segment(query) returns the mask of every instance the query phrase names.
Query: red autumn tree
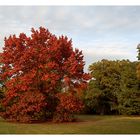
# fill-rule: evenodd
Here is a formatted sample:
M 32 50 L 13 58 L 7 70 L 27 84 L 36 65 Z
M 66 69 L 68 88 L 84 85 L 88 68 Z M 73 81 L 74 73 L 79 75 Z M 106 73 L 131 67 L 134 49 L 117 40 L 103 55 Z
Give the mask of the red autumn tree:
M 52 119 L 55 121 L 73 121 L 73 114 L 81 110 L 83 107 L 80 97 L 77 91 L 81 88 L 86 86 L 86 82 L 90 76 L 83 71 L 84 65 L 83 56 L 82 52 L 77 49 L 73 49 L 71 40 L 64 36 L 58 37 L 50 33 L 46 28 L 41 27 L 37 30 L 32 29 L 31 32 L 32 32 L 31 37 L 27 37 L 26 34 L 22 33 L 17 37 L 16 35 L 10 36 L 9 38 L 5 38 L 5 45 L 1 54 L 2 72 L 0 76 L 4 84 L 5 88 L 5 93 L 4 97 L 1 102 L 3 109 L 4 110 L 0 113 L 2 117 L 8 120 L 23 122 L 42 121 Z

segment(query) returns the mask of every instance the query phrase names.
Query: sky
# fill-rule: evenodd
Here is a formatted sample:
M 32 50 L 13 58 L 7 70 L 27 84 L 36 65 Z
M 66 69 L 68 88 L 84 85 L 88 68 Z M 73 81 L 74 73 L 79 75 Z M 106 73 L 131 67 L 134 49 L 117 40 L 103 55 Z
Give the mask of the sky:
M 140 42 L 140 6 L 0 6 L 0 50 L 2 53 L 2 48 L 4 45 L 4 36 L 8 37 L 11 34 L 15 34 L 17 35 L 22 32 L 27 33 L 25 34 L 30 35 L 30 31 L 33 26 L 36 30 L 41 26 L 48 28 L 50 32 L 58 36 L 65 35 L 70 39 L 72 39 L 73 47 L 83 51 L 84 59 L 86 63 L 85 67 L 85 71 L 87 71 L 89 65 L 95 62 L 99 61 L 103 59 L 115 60 L 128 59 L 132 61 L 137 61 L 137 46 Z

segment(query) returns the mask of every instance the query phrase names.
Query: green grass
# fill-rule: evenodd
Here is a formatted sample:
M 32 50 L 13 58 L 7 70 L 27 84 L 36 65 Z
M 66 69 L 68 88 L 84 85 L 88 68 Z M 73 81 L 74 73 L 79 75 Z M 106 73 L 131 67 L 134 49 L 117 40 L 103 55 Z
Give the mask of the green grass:
M 81 115 L 77 117 L 82 121 L 70 123 L 53 123 L 49 122 L 36 124 L 26 124 L 14 123 L 6 122 L 5 120 L 1 119 L 0 120 L 0 134 L 140 134 L 140 116 L 135 117 L 131 116 L 132 117 L 124 116 L 103 116 L 85 115 Z

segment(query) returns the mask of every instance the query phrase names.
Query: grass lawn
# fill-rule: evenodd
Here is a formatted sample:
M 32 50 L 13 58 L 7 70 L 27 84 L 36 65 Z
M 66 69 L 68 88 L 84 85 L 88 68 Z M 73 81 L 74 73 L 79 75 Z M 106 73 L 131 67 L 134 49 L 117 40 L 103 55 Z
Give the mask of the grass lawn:
M 70 123 L 53 123 L 49 122 L 36 124 L 23 124 L 6 122 L 5 120 L 1 119 L 0 120 L 0 134 L 140 134 L 140 116 L 135 117 L 121 116 L 104 116 L 86 115 L 81 115 L 77 117 L 82 121 Z

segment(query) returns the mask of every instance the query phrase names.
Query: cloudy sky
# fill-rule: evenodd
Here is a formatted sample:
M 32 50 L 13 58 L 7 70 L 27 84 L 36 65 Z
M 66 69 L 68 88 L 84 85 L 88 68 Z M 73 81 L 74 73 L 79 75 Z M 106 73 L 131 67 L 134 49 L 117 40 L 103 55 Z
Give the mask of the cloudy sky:
M 84 58 L 86 62 L 85 70 L 87 70 L 89 64 L 102 59 L 110 59 L 114 60 L 119 59 L 129 59 L 133 61 L 137 60 L 136 55 L 137 57 L 137 52 L 136 48 L 138 43 L 140 43 L 140 6 L 125 6 L 127 7 L 121 6 L 60 6 L 22 6 L 0 6 L 0 52 L 4 44 L 3 40 L 5 36 L 9 36 L 11 34 L 19 34 L 20 32 L 24 32 L 30 35 L 30 30 L 32 27 L 37 28 L 41 26 L 48 28 L 51 32 L 59 36 L 62 35 L 66 35 L 73 40 L 73 47 L 83 50 Z

